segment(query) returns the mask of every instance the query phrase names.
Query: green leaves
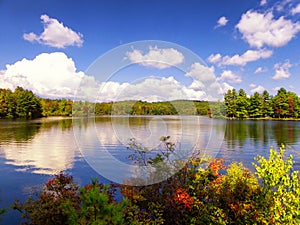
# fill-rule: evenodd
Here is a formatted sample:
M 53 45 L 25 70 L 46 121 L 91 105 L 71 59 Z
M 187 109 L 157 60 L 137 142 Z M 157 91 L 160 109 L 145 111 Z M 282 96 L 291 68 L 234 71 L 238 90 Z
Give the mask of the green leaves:
M 298 118 L 299 114 L 300 106 L 300 100 L 298 96 L 293 92 L 287 92 L 284 88 L 280 88 L 274 97 L 271 97 L 266 90 L 261 94 L 256 92 L 248 98 L 243 88 L 237 93 L 235 89 L 229 90 L 224 96 L 224 101 L 226 108 L 226 116 L 232 118 L 248 118 L 246 117 L 255 118 L 267 117 L 284 118 Z
M 268 207 L 263 213 L 269 216 L 275 224 L 300 224 L 300 182 L 299 175 L 298 171 L 292 171 L 293 162 L 292 159 L 293 159 L 292 155 L 285 159 L 285 148 L 283 144 L 280 148 L 279 153 L 271 148 L 270 153 L 269 160 L 259 155 L 255 160 L 259 163 L 254 165 L 258 177 L 262 179 L 263 183 L 263 193 L 261 201 L 266 203 L 269 202 Z
M 41 105 L 39 98 L 34 95 L 32 91 L 26 90 L 20 87 L 17 87 L 15 91 L 13 92 L 7 89 L 0 89 L 0 118 L 20 118 L 31 119 L 41 117 L 42 110 Z

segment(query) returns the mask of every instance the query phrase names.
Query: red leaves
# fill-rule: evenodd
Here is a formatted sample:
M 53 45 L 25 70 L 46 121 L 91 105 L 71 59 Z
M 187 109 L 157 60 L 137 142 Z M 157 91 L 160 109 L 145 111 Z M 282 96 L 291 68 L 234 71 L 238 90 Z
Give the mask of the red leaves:
M 191 210 L 192 208 L 192 204 L 193 206 L 194 201 L 191 197 L 186 191 L 181 188 L 178 188 L 175 193 L 174 199 L 175 201 L 176 202 L 180 204 L 179 208 L 183 208 L 181 207 Z
M 222 169 L 226 169 L 226 167 L 222 164 L 224 163 L 224 159 L 216 158 L 211 160 L 209 165 L 208 168 L 212 171 L 215 176 L 220 176 L 219 172 L 221 168 Z

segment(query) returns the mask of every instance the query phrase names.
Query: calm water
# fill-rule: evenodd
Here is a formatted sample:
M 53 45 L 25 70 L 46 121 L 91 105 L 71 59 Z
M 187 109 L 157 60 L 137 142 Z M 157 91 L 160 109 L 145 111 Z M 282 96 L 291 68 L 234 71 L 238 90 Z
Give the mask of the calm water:
M 64 171 L 74 176 L 76 182 L 82 185 L 88 183 L 91 177 L 97 177 L 104 182 L 119 182 L 131 176 L 134 166 L 128 158 L 130 152 L 127 148 L 130 138 L 134 138 L 139 143 L 151 150 L 157 148 L 161 136 L 171 136 L 171 141 L 175 143 L 177 156 L 185 160 L 196 151 L 200 149 L 201 154 L 224 158 L 227 164 L 233 161 L 241 161 L 247 166 L 252 168 L 251 164 L 256 155 L 267 155 L 271 146 L 277 148 L 282 142 L 288 146 L 288 153 L 294 154 L 295 168 L 300 170 L 300 121 L 237 121 L 215 120 L 204 117 L 184 117 L 168 116 L 164 117 L 150 116 L 148 117 L 120 117 L 88 119 L 64 119 L 52 118 L 33 121 L 29 122 L 0 120 L 0 207 L 11 205 L 15 199 L 24 200 L 39 185 L 45 182 L 53 174 Z M 17 224 L 19 220 L 19 214 L 10 210 L 2 217 L 1 224 Z

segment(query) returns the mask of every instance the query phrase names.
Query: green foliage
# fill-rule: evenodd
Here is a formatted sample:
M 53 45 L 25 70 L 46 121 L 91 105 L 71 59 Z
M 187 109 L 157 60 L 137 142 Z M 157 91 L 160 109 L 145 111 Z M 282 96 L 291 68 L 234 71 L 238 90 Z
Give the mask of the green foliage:
M 244 118 L 248 117 L 249 100 L 244 90 L 240 88 L 239 93 L 236 99 L 236 113 L 238 118 Z
M 300 224 L 300 179 L 298 171 L 292 171 L 293 162 L 291 154 L 287 159 L 284 159 L 285 149 L 283 145 L 282 145 L 279 152 L 275 151 L 271 147 L 269 159 L 260 156 L 256 158 L 258 164 L 254 164 L 257 172 L 258 177 L 262 179 L 263 183 L 263 190 L 262 201 L 268 207 L 264 212 L 265 215 L 270 218 L 273 224 Z
M 41 103 L 43 112 L 43 116 L 70 116 L 72 115 L 72 111 L 73 103 L 71 100 L 61 99 L 57 100 L 47 99 L 41 99 Z
M 263 100 L 261 95 L 257 92 L 255 92 L 254 95 L 251 96 L 249 100 L 250 101 L 249 112 L 249 117 L 254 118 L 258 118 L 263 116 Z
M 228 91 L 224 96 L 224 100 L 226 108 L 226 116 L 229 117 L 233 118 L 237 116 L 237 103 L 236 105 L 237 99 L 237 94 L 235 89 L 231 89 L 233 90 L 228 90 Z
M 116 187 L 107 185 L 99 184 L 97 179 L 91 181 L 93 182 L 87 185 L 79 190 L 78 185 L 74 183 L 73 178 L 62 173 L 61 173 L 48 181 L 40 192 L 36 193 L 34 197 L 29 197 L 23 204 L 18 201 L 15 202 L 12 208 L 19 211 L 24 220 L 23 224 L 27 224 L 38 225 L 42 224 L 46 225 L 67 224 L 91 224 L 95 225 L 102 224 L 106 224 L 119 225 L 124 224 L 124 216 L 126 207 L 128 203 L 126 199 L 121 202 L 117 202 L 114 197 L 115 195 Z
M 274 97 L 270 96 L 266 90 L 261 94 L 255 93 L 249 97 L 247 97 L 243 89 L 240 89 L 238 95 L 235 90 L 236 89 L 230 90 L 224 95 L 224 101 L 226 108 L 226 116 L 230 118 L 248 118 L 246 117 L 255 118 L 267 117 L 282 118 L 299 118 L 300 103 L 300 99 L 295 93 L 286 91 L 284 88 L 280 88 Z
M 226 116 L 226 107 L 224 102 L 218 101 L 216 102 L 212 102 L 208 103 L 210 104 L 210 110 L 208 112 L 209 116 L 212 117 L 221 118 Z
M 81 204 L 79 212 L 70 204 L 66 202 L 66 207 L 69 211 L 69 219 L 68 224 L 110 224 L 115 225 L 120 224 L 124 224 L 124 219 L 123 217 L 127 203 L 126 199 L 119 203 L 114 200 L 113 195 L 115 190 L 108 185 L 99 184 L 97 178 L 96 180 L 92 180 L 92 184 L 86 186 L 80 189 Z
M 208 115 L 209 109 L 210 108 L 208 102 L 204 101 L 174 100 L 176 101 L 164 102 L 156 102 L 134 101 L 126 101 L 103 103 L 95 103 L 95 111 L 96 115 L 129 115 Z
M 12 92 L 8 89 L 0 89 L 0 118 L 13 118 L 11 119 L 19 118 L 32 119 L 36 118 L 41 117 L 42 111 L 41 102 L 40 104 L 40 99 L 34 95 L 32 91 L 26 90 L 20 87 L 17 87 L 14 92 Z

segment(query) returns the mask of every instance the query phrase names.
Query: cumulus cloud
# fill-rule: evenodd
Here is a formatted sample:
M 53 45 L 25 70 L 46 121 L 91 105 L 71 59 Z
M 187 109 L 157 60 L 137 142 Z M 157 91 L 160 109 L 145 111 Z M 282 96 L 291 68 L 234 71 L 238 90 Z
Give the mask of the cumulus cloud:
M 233 56 L 221 56 L 219 53 L 215 55 L 213 54 L 209 56 L 208 61 L 212 63 L 216 63 L 219 66 L 226 65 L 245 66 L 247 63 L 259 60 L 260 59 L 265 59 L 270 57 L 273 53 L 273 51 L 264 49 L 259 49 L 261 50 L 248 50 L 244 53 L 242 55 L 236 54 Z
M 292 15 L 294 15 L 300 13 L 300 2 L 296 7 L 291 10 Z
M 222 59 L 222 57 L 220 53 L 216 53 L 218 54 L 212 54 L 208 57 L 208 61 L 211 63 L 214 63 L 215 64 L 221 61 Z
M 250 92 L 255 93 L 255 92 L 262 93 L 265 89 L 263 86 L 259 85 L 260 86 L 254 87 L 254 88 L 250 90 Z
M 144 54 L 141 50 L 136 49 L 131 52 L 127 52 L 126 56 L 128 57 L 131 62 L 143 65 L 144 66 L 154 67 L 159 69 L 163 69 L 178 65 L 182 63 L 184 59 L 184 57 L 182 53 L 177 50 L 173 48 L 168 48 L 162 49 L 155 47 L 149 47 L 149 51 L 148 52 Z
M 100 89 L 99 96 L 97 101 L 111 101 L 134 100 L 138 100 L 154 102 L 159 101 L 167 101 L 179 99 L 200 100 L 205 98 L 205 91 L 196 89 L 186 86 L 177 81 L 173 76 L 165 77 L 160 77 L 150 76 L 137 83 L 128 83 L 108 82 L 104 82 L 100 84 Z
M 217 22 L 217 24 L 215 28 L 219 27 L 224 26 L 227 24 L 229 20 L 224 16 L 222 16 L 222 18 L 221 16 Z
M 283 63 L 276 63 L 274 66 L 275 71 L 275 75 L 271 78 L 275 80 L 280 80 L 289 78 L 291 74 L 290 74 L 289 70 L 292 66 L 289 62 L 288 60 L 287 62 Z
M 247 41 L 250 46 L 260 48 L 264 46 L 280 47 L 285 45 L 294 38 L 296 34 L 300 31 L 300 23 L 296 22 L 286 19 L 282 16 L 276 20 L 272 12 L 260 13 L 252 10 L 248 10 L 245 14 L 242 15 L 241 19 L 235 27 L 241 32 L 243 40 Z
M 242 80 L 241 76 L 235 74 L 230 70 L 224 70 L 221 75 L 222 76 L 216 79 L 219 81 L 227 81 L 227 82 L 235 84 L 243 82 L 242 81 Z
M 214 74 L 214 67 L 207 67 L 199 63 L 192 64 L 185 76 L 189 80 L 191 77 L 192 81 L 186 84 L 178 81 L 173 76 L 165 77 L 157 77 L 151 76 L 137 83 L 108 81 L 101 82 L 92 76 L 88 76 L 83 72 L 77 71 L 74 61 L 64 53 L 60 52 L 44 53 L 37 56 L 33 59 L 23 59 L 11 65 L 7 65 L 5 70 L 0 71 L 0 88 L 8 88 L 13 90 L 18 86 L 31 90 L 36 94 L 42 97 L 57 98 L 70 98 L 79 100 L 98 101 L 112 101 L 129 100 L 162 101 L 179 99 L 202 100 L 216 100 L 222 98 L 222 94 L 232 87 L 222 80 L 219 82 Z
M 163 101 L 179 99 L 200 100 L 214 100 L 221 99 L 223 95 L 228 89 L 232 89 L 231 86 L 224 82 L 217 82 L 214 73 L 214 67 L 207 67 L 199 63 L 193 63 L 189 70 L 184 76 L 192 78 L 192 82 L 186 85 L 176 80 L 173 76 L 165 77 L 160 77 L 150 76 L 137 83 L 129 83 L 107 82 L 101 83 L 98 101 L 109 101 L 132 100 L 157 101 Z
M 82 72 L 77 72 L 74 61 L 61 52 L 55 52 L 53 53 L 42 53 L 31 60 L 27 59 L 23 59 L 11 65 L 6 65 L 6 69 L 0 74 L 0 88 L 9 88 L 13 90 L 18 86 L 21 86 L 32 91 L 40 96 L 51 97 L 73 97 L 80 83 L 83 79 L 90 80 L 90 83 L 95 83 L 92 77 L 87 76 Z
M 252 83 L 250 84 L 249 85 L 250 88 L 255 88 L 256 86 L 257 85 Z
M 197 62 L 197 63 L 192 64 L 190 68 L 189 72 L 186 73 L 185 76 L 190 77 L 198 81 L 205 82 L 211 82 L 216 80 L 216 78 L 214 72 L 214 67 L 208 67 L 201 64 Z
M 74 31 L 71 29 L 67 27 L 56 19 L 48 17 L 47 15 L 43 15 L 39 18 L 41 18 L 42 22 L 44 25 L 44 32 L 39 35 L 36 34 L 32 32 L 28 33 L 25 33 L 23 36 L 24 39 L 30 42 L 36 42 L 53 47 L 60 48 L 64 48 L 67 46 L 76 46 L 80 47 L 83 43 L 82 34 Z

